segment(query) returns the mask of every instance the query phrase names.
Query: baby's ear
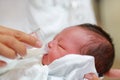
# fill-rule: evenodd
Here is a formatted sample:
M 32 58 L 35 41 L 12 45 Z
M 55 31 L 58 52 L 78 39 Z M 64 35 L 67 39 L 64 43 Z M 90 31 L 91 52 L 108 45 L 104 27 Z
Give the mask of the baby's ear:
M 111 78 L 120 79 L 120 69 L 111 69 L 104 75 Z

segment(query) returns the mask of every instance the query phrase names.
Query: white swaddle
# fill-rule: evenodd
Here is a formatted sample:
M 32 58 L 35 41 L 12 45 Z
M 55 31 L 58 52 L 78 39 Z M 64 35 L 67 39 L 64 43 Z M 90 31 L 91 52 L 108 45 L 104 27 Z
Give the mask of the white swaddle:
M 48 72 L 48 68 L 47 66 L 43 66 L 41 63 L 41 61 L 43 54 L 44 50 L 40 49 L 32 48 L 33 49 L 29 49 L 27 52 L 27 57 L 26 55 L 23 59 L 19 59 L 11 60 L 6 58 L 0 57 L 0 59 L 4 60 L 9 63 L 8 64 L 6 67 L 0 68 L 0 74 L 1 72 L 0 79 L 1 80 L 34 80 L 32 79 L 37 80 L 41 79 L 43 80 L 47 80 Z
M 71 55 L 67 55 L 57 60 L 56 60 L 48 66 L 50 71 L 49 72 L 49 79 L 47 80 L 82 80 L 84 79 L 84 75 L 88 73 L 92 73 L 91 72 L 96 74 L 97 76 L 97 73 L 95 67 L 94 61 L 94 57 L 90 56 L 83 55 L 69 54 Z
M 96 69 L 95 71 L 94 58 L 91 56 L 85 56 L 77 55 L 73 54 L 67 55 L 61 58 L 54 61 L 49 65 L 48 66 L 46 65 L 43 66 L 40 62 L 40 57 L 41 59 L 39 52 L 36 51 L 40 51 L 36 49 L 30 52 L 32 52 L 37 55 L 35 56 L 34 57 L 32 53 L 29 57 L 26 57 L 25 59 L 18 61 L 12 70 L 8 71 L 2 75 L 0 76 L 0 80 L 83 80 L 84 74 L 92 72 L 96 74 L 97 74 Z
M 8 63 L 7 64 L 5 67 L 0 67 L 0 74 L 4 74 L 3 73 L 16 67 L 24 66 L 25 64 L 32 63 L 36 63 L 36 62 L 40 63 L 40 59 L 42 56 L 44 52 L 42 49 L 43 48 L 38 49 L 34 48 L 30 49 L 27 50 L 27 55 L 23 58 L 25 59 L 20 59 L 20 57 L 18 57 L 15 59 L 9 59 L 2 56 L 0 56 L 0 60 L 2 60 Z

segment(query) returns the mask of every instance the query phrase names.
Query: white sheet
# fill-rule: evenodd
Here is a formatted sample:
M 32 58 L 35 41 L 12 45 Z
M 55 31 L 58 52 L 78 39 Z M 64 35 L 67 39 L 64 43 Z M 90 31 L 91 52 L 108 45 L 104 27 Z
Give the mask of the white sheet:
M 19 60 L 15 63 L 16 62 L 12 63 L 15 64 L 14 68 L 10 68 L 13 70 L 8 70 L 7 72 L 0 76 L 0 80 L 34 80 L 32 79 L 37 80 L 83 80 L 84 74 L 91 72 L 95 73 L 96 75 L 97 73 L 95 69 L 94 62 L 94 58 L 90 56 L 85 56 L 77 55 L 71 54 L 73 55 L 67 55 L 62 58 L 56 60 L 49 65 L 47 66 L 45 65 L 44 67 L 41 63 L 41 60 L 40 62 L 42 55 L 41 57 L 38 49 L 33 50 L 31 50 L 29 54 L 30 54 L 30 55 L 21 60 Z M 8 68 L 10 65 L 9 63 Z
M 55 35 L 62 29 L 72 25 L 75 25 L 85 23 L 91 23 L 96 24 L 95 16 L 94 13 L 91 2 L 93 0 L 0 0 L 0 25 L 4 25 L 4 26 L 17 29 L 23 31 L 27 33 L 29 33 L 33 30 L 37 29 L 39 25 L 39 27 L 44 30 L 42 31 L 45 32 L 46 38 L 46 39 L 51 40 L 53 37 Z
M 40 60 L 44 52 L 43 48 L 39 49 L 33 48 L 32 49 L 28 49 L 27 51 L 27 55 L 22 59 L 17 58 L 15 59 L 10 59 L 0 56 L 0 59 L 6 61 L 7 62 L 7 66 L 3 67 L 0 67 L 0 74 L 1 74 L 10 70 L 14 68 L 25 66 L 26 64 L 33 63 L 31 64 L 36 63 L 40 63 Z
M 59 79 L 62 80 L 83 80 L 84 76 L 84 74 L 86 74 L 92 72 L 96 74 L 97 76 L 96 68 L 95 70 L 94 58 L 91 56 L 83 56 L 79 55 L 72 54 L 68 55 L 67 55 L 62 58 L 55 61 L 48 66 L 50 71 L 49 72 L 50 77 L 51 79 L 49 80 L 56 80 L 54 79 L 59 80 Z

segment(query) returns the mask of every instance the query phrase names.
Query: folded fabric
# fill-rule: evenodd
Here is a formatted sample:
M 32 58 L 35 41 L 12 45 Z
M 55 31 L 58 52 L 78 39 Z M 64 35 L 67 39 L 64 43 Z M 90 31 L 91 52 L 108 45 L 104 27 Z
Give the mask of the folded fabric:
M 92 73 L 91 72 L 96 74 L 97 76 L 97 70 L 96 72 L 94 61 L 94 57 L 90 56 L 83 55 L 69 54 L 71 55 L 67 55 L 61 58 L 56 60 L 52 63 L 49 65 L 48 64 L 49 70 L 49 79 L 47 80 L 82 80 L 84 79 L 84 75 L 88 73 Z
M 2 60 L 8 63 L 7 64 L 5 67 L 0 67 L 0 75 L 12 69 L 23 66 L 29 63 L 37 63 L 35 62 L 40 63 L 40 59 L 42 56 L 44 51 L 41 49 L 31 48 L 33 49 L 28 49 L 27 51 L 27 55 L 22 59 L 21 59 L 17 57 L 16 59 L 9 59 L 2 56 L 0 56 L 0 60 Z
M 18 59 L 12 60 L 6 58 L 2 58 L 3 61 L 3 59 L 8 62 L 8 65 L 6 67 L 0 68 L 0 70 L 2 74 L 0 76 L 0 80 L 41 80 L 39 79 L 43 80 L 47 80 L 48 72 L 48 68 L 47 66 L 43 66 L 41 63 L 41 60 L 43 55 L 43 51 L 40 49 L 29 49 L 28 53 L 29 54 L 22 59 Z M 11 65 L 12 64 L 14 65 Z M 2 73 L 3 72 L 5 73 Z
M 0 77 L 0 80 L 47 80 L 48 72 L 48 67 L 46 66 L 42 66 L 38 64 L 34 64 L 34 65 L 29 66 L 31 65 L 27 66 L 29 65 L 20 68 L 16 68 L 8 72 Z
M 14 67 L 10 70 L 6 70 L 8 71 L 4 73 L 0 76 L 0 80 L 84 80 L 84 74 L 90 73 L 91 72 L 96 74 L 97 76 L 97 73 L 95 67 L 94 61 L 94 57 L 90 56 L 82 55 L 70 54 L 58 59 L 57 59 L 54 61 L 49 65 L 42 65 L 41 60 L 42 60 L 42 56 L 40 56 L 40 54 L 39 50 L 33 49 L 33 51 L 31 50 L 30 49 L 29 56 L 27 56 L 23 59 L 19 60 L 16 60 L 15 64 L 14 62 Z M 9 68 L 9 65 L 8 66 Z

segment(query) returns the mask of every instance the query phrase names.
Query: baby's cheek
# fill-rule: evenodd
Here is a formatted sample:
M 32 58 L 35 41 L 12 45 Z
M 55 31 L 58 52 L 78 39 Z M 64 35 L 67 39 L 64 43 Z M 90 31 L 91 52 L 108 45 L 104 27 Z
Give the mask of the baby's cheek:
M 58 47 L 54 47 L 56 48 L 50 48 L 49 51 L 49 55 L 48 53 L 49 57 L 49 61 L 52 62 L 57 59 L 63 56 L 65 52 Z

